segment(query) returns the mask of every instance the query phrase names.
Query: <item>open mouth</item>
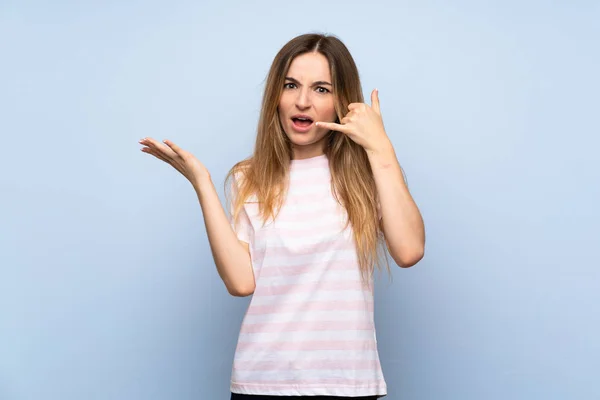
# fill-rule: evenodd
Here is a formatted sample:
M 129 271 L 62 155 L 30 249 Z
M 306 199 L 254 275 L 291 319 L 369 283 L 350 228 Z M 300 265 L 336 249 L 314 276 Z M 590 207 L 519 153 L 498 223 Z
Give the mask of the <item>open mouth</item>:
M 295 126 L 302 128 L 306 128 L 313 124 L 313 120 L 307 117 L 293 117 L 292 120 Z

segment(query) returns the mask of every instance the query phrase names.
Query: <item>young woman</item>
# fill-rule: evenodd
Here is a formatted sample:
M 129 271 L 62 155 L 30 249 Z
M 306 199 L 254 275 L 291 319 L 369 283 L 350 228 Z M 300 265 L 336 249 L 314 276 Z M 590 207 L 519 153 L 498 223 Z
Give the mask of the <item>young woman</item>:
M 231 383 L 231 399 L 287 399 L 306 396 L 315 399 L 361 398 L 372 399 L 385 396 L 387 391 L 378 355 L 373 308 L 373 271 L 382 259 L 380 250 L 386 245 L 393 260 L 402 268 L 417 264 L 424 254 L 424 228 L 421 215 L 407 188 L 392 145 L 384 129 L 377 90 L 372 91 L 371 106 L 364 104 L 357 68 L 348 50 L 340 40 L 332 36 L 308 34 L 291 39 L 276 55 L 267 78 L 254 153 L 250 158 L 236 164 L 227 175 L 232 218 L 227 217 L 207 170 L 193 155 L 167 140 L 162 144 L 151 138 L 141 140 L 142 150 L 172 165 L 192 183 L 198 195 L 216 268 L 230 294 L 237 296 L 253 296 L 243 321 L 234 359 Z

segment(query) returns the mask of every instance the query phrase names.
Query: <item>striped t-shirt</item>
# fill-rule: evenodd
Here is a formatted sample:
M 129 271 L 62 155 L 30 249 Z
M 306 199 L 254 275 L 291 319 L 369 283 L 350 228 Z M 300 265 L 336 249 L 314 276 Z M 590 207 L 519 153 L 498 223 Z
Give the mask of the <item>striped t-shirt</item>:
M 256 202 L 247 201 L 235 227 L 238 237 L 249 244 L 256 285 L 255 291 L 242 323 L 232 369 L 231 391 L 235 393 L 290 396 L 314 396 L 318 395 L 354 397 L 386 394 L 386 385 L 380 364 L 374 325 L 374 304 L 372 288 L 362 284 L 351 227 L 346 227 L 346 212 L 333 197 L 331 190 L 331 179 L 327 156 L 291 161 L 289 189 L 284 203 L 275 221 L 269 221 L 263 226 Z

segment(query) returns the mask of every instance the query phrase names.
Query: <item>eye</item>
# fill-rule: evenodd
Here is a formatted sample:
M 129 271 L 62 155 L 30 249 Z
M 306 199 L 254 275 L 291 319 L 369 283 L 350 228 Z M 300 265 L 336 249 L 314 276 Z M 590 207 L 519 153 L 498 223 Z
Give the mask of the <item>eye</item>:
M 320 86 L 315 89 L 320 93 L 328 93 L 330 92 L 327 88 Z
M 297 86 L 293 83 L 287 82 L 289 83 L 285 83 L 284 86 L 285 89 L 292 89 L 296 87 Z

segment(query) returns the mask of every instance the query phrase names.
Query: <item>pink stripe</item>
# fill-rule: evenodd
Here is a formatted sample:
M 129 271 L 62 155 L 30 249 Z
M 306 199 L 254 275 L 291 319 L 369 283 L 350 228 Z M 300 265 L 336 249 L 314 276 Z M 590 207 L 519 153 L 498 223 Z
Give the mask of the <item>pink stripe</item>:
M 361 300 L 355 301 L 329 300 L 325 301 L 319 301 L 300 303 L 279 303 L 264 305 L 250 305 L 246 314 L 252 315 L 257 314 L 272 314 L 277 313 L 300 312 L 327 311 L 344 311 L 363 310 L 367 309 L 369 303 Z
M 297 265 L 286 267 L 262 266 L 259 277 L 273 277 L 294 276 L 306 274 L 317 271 L 341 271 L 343 270 L 354 271 L 358 268 L 357 264 L 347 260 L 334 260 L 330 261 L 317 261 L 309 264 Z
M 284 342 L 256 343 L 254 342 L 239 342 L 236 351 L 307 351 L 330 350 L 350 350 L 354 351 L 359 350 L 376 350 L 377 346 L 375 342 L 371 340 L 351 341 L 352 340 L 329 341 L 320 340 L 322 341 Z
M 287 322 L 275 323 L 271 322 L 267 323 L 243 324 L 239 333 L 270 333 L 293 332 L 300 331 L 304 332 L 313 331 L 335 331 L 356 330 L 354 331 L 371 330 L 375 328 L 371 322 L 339 321 L 323 321 L 301 322 L 297 322 Z
M 272 232 L 276 233 L 280 237 L 287 238 L 286 242 L 290 242 L 293 247 L 295 240 L 300 239 L 304 241 L 307 239 L 312 239 L 320 242 L 319 236 L 323 234 L 328 236 L 335 235 L 343 235 L 341 236 L 336 236 L 335 240 L 330 240 L 323 243 L 322 247 L 326 248 L 332 244 L 336 243 L 345 246 L 347 249 L 354 245 L 353 238 L 349 231 L 344 229 L 344 227 L 341 221 L 335 221 L 319 226 L 318 223 L 311 227 L 293 228 L 276 227 Z M 302 217 L 305 221 L 309 218 Z M 306 246 L 314 246 L 312 245 L 303 245 Z
M 309 210 L 305 210 L 301 208 L 294 208 L 290 206 L 283 211 L 279 216 L 281 221 L 287 221 L 295 219 L 304 220 L 317 220 L 323 217 L 324 213 L 337 213 L 338 209 L 335 207 L 338 203 L 337 204 L 335 200 L 331 203 L 325 203 L 324 201 L 320 203 L 322 206 L 317 209 Z
M 263 361 L 259 362 L 253 361 L 238 361 L 234 362 L 233 369 L 240 371 L 254 371 L 258 370 L 265 371 L 286 371 L 309 370 L 376 370 L 380 368 L 380 364 L 378 360 L 300 360 L 291 362 L 286 360 Z
M 362 292 L 369 289 L 363 286 L 361 281 L 341 282 L 337 281 L 327 282 L 314 282 L 302 284 L 290 284 L 274 286 L 261 286 L 259 279 L 253 297 L 268 296 L 272 296 L 284 294 L 291 296 L 298 293 L 312 292 L 317 290 L 321 292 L 354 291 L 358 291 Z

